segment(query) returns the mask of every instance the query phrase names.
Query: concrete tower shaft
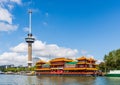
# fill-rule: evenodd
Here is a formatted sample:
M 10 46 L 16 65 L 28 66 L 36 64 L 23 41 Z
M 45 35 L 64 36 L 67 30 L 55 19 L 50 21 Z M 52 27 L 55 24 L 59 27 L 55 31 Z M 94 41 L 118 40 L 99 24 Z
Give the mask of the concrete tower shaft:
M 28 43 L 28 67 L 32 66 L 32 43 Z

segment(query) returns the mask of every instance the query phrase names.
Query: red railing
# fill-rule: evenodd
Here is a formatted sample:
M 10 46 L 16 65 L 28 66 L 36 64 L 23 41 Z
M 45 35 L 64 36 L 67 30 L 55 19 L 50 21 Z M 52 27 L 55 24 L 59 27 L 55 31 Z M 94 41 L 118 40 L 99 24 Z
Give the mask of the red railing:
M 94 72 L 63 72 L 63 74 L 94 74 Z
M 71 74 L 69 75 L 74 74 L 78 74 L 91 75 L 96 73 L 94 72 L 36 72 L 36 74 Z

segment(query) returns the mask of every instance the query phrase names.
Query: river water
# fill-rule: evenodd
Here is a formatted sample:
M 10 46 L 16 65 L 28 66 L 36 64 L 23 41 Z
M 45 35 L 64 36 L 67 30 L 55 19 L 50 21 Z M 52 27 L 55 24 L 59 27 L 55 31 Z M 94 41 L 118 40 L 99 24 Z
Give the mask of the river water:
M 31 76 L 15 75 L 0 75 L 0 85 L 120 85 L 120 77 L 74 77 L 72 76 L 73 77 L 68 76 L 70 77 L 55 76 Z

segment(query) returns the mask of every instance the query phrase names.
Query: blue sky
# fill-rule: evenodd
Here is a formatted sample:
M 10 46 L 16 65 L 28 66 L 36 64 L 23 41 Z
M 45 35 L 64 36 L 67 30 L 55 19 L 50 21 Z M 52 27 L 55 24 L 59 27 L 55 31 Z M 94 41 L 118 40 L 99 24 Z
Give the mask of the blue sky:
M 2 56 L 6 52 L 11 52 L 10 48 L 13 48 L 17 46 L 21 43 L 25 43 L 25 42 L 24 38 L 27 37 L 27 33 L 25 30 L 28 26 L 28 15 L 27 11 L 29 8 L 33 9 L 32 20 L 32 32 L 36 39 L 42 42 L 43 44 L 45 41 L 45 45 L 51 45 L 53 44 L 63 48 L 74 50 L 77 50 L 75 57 L 78 57 L 82 55 L 91 56 L 89 55 L 94 56 L 95 59 L 99 60 L 103 60 L 104 56 L 104 55 L 113 50 L 118 49 L 120 48 L 120 18 L 120 1 L 118 0 L 15 0 L 13 3 L 13 0 L 5 0 L 4 4 L 7 5 L 9 4 L 15 6 L 11 9 L 8 7 L 1 7 L 7 10 L 13 16 L 9 17 L 12 19 L 12 25 L 17 26 L 15 30 L 0 31 L 0 52 Z M 10 24 L 11 26 L 10 21 L 9 21 L 5 19 L 3 20 L 0 19 L 0 22 L 6 22 Z M 0 29 L 4 29 L 4 27 L 0 27 Z

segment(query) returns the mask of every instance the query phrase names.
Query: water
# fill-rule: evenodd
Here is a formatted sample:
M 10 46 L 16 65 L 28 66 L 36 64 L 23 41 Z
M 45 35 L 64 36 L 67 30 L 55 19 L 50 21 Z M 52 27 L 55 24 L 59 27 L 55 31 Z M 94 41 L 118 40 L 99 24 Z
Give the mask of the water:
M 120 77 L 70 77 L 54 76 L 31 76 L 15 75 L 0 75 L 0 85 L 120 85 Z

